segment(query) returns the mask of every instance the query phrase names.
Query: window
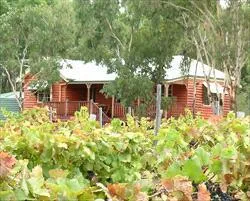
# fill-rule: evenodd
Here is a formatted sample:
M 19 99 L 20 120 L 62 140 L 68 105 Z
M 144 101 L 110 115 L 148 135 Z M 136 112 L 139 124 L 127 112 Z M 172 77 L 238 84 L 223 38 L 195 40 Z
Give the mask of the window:
M 173 85 L 170 85 L 168 88 L 168 97 L 172 97 L 173 95 Z
M 208 93 L 207 87 L 203 85 L 203 104 L 206 105 L 210 105 L 210 103 Z
M 37 102 L 49 102 L 50 100 L 50 93 L 48 92 L 38 92 L 37 95 Z
M 203 85 L 203 104 L 206 105 L 210 105 L 210 99 L 209 101 L 208 91 L 207 87 Z M 213 101 L 219 101 L 219 99 L 216 93 L 211 93 L 211 97 Z

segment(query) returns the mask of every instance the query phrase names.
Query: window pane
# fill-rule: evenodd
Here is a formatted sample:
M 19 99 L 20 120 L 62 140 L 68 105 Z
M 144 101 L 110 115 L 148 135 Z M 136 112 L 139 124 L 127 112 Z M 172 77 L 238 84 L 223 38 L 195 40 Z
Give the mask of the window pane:
M 50 100 L 50 93 L 48 92 L 38 92 L 37 97 L 37 102 L 49 102 Z
M 205 105 L 209 105 L 210 104 L 209 101 L 208 92 L 207 87 L 203 85 L 203 104 Z

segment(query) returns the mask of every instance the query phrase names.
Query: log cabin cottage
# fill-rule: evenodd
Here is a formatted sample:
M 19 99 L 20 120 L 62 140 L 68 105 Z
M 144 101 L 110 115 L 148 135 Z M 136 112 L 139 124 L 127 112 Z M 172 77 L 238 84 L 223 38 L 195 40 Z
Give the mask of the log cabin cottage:
M 84 63 L 86 62 L 75 60 L 66 60 L 60 64 L 62 65 L 60 72 L 61 81 L 52 85 L 49 91 L 36 92 L 30 84 L 34 78 L 29 74 L 26 75 L 24 81 L 24 98 L 23 105 L 24 109 L 40 106 L 45 104 L 53 108 L 58 118 L 67 118 L 74 115 L 74 112 L 79 110 L 81 106 L 87 106 L 92 114 L 95 114 L 98 118 L 99 107 L 102 107 L 103 113 L 103 120 L 107 122 L 114 117 L 123 119 L 126 114 L 126 108 L 114 97 L 107 97 L 100 91 L 105 84 L 117 78 L 115 73 L 108 74 L 105 66 L 98 65 L 94 62 Z M 168 111 L 164 113 L 165 118 L 172 116 L 176 117 L 184 113 L 185 108 L 195 108 L 195 113 L 199 112 L 203 117 L 208 118 L 214 115 L 222 115 L 226 115 L 230 109 L 230 98 L 228 94 L 228 90 L 224 86 L 224 80 L 225 76 L 223 72 L 215 69 L 211 70 L 209 66 L 201 63 L 196 60 L 190 59 L 187 66 L 183 68 L 183 56 L 174 56 L 170 64 L 170 68 L 166 70 L 165 80 L 163 84 L 163 96 L 172 97 L 174 101 Z M 211 94 L 215 101 L 216 105 L 212 106 L 209 101 L 207 92 L 209 86 Z M 148 110 L 148 115 L 153 117 L 155 113 L 155 107 L 153 104 Z M 205 78 L 210 72 L 210 80 L 208 83 Z M 141 104 L 137 100 L 136 103 Z

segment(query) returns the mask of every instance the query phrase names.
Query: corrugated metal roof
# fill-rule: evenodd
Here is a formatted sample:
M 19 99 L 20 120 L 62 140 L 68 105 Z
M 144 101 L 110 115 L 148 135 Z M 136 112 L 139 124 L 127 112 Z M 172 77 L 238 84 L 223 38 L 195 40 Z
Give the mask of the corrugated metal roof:
M 85 63 L 84 61 L 74 60 L 65 60 L 61 63 L 62 67 L 60 70 L 60 74 L 62 78 L 69 81 L 78 82 L 103 82 L 114 81 L 117 76 L 116 72 L 111 74 L 107 73 L 107 67 L 103 65 L 98 65 L 94 62 Z M 183 63 L 184 56 L 174 56 L 170 64 L 170 68 L 166 70 L 166 74 L 165 79 L 168 80 L 174 80 L 180 78 L 184 76 L 195 76 L 196 66 L 197 64 L 197 68 L 196 77 L 203 77 L 208 75 L 211 69 L 208 65 L 204 65 L 200 62 L 197 63 L 197 60 L 191 59 L 186 67 L 187 71 L 183 73 Z M 211 78 L 224 79 L 225 75 L 224 73 L 220 71 L 215 69 L 215 70 L 211 72 L 210 76 Z
M 0 120 L 4 120 L 6 118 L 2 115 L 4 114 L 1 114 L 1 109 L 6 109 L 7 111 L 14 112 L 16 113 L 20 111 L 18 104 L 15 98 L 0 98 Z
M 9 93 L 4 93 L 0 94 L 0 98 L 15 98 L 15 93 L 13 92 L 7 92 Z M 17 91 L 16 93 L 19 98 L 20 94 L 19 91 L 18 93 Z
M 209 75 L 210 72 L 210 78 L 224 79 L 225 78 L 225 74 L 223 72 L 216 69 L 215 69 L 211 71 L 211 67 L 198 61 L 194 59 L 190 59 L 189 62 L 188 61 L 185 67 L 184 62 L 184 56 L 183 56 L 177 55 L 179 56 L 174 56 L 173 59 L 170 64 L 170 68 L 166 70 L 166 74 L 165 79 L 167 80 L 171 80 L 180 78 L 184 76 L 191 76 L 204 77 Z M 183 72 L 183 67 L 185 70 L 186 68 L 186 72 Z M 196 64 L 197 66 L 197 71 L 195 74 L 196 68 Z
M 94 62 L 85 63 L 84 61 L 74 60 L 67 60 L 63 62 L 62 63 L 62 69 L 60 69 L 60 73 L 61 77 L 65 79 L 70 81 L 81 82 L 105 82 L 114 80 L 118 76 L 114 73 L 110 73 L 112 74 L 107 73 L 107 67 L 102 65 L 98 65 Z

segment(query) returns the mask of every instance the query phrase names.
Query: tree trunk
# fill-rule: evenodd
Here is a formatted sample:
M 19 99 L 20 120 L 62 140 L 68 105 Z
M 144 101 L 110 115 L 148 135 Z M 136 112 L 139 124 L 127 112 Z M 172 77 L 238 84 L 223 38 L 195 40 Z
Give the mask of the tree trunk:
M 234 84 L 231 85 L 230 96 L 231 107 L 230 109 L 236 113 L 237 111 L 237 102 L 236 98 L 237 90 L 237 86 Z
M 14 92 L 14 95 L 19 107 L 20 111 L 22 111 L 22 102 L 20 102 L 20 100 L 16 92 L 16 87 L 14 83 L 11 78 L 10 74 L 8 70 L 5 66 L 2 66 L 2 69 L 3 67 L 5 73 L 7 76 L 9 83 L 11 86 L 12 92 Z
M 198 56 L 197 59 L 195 71 L 195 75 L 193 79 L 193 97 L 192 112 L 194 118 L 195 116 L 195 112 L 196 98 L 196 77 L 197 73 L 198 61 Z

